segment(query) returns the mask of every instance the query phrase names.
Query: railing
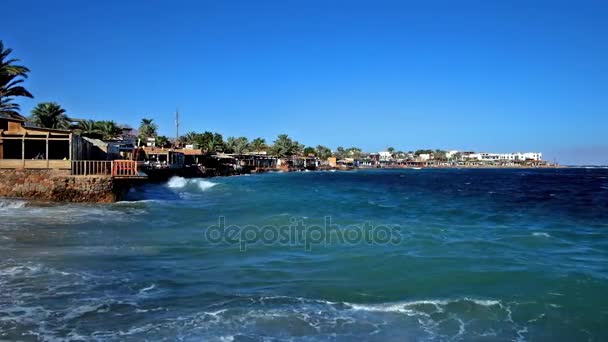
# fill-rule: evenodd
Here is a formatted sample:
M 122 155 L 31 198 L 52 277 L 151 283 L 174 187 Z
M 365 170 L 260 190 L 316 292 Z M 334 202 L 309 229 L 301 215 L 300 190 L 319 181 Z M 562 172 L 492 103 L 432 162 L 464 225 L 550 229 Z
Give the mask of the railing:
M 128 177 L 139 176 L 137 161 L 125 160 L 104 161 L 90 160 L 79 160 L 77 161 L 72 161 L 71 168 L 71 174 L 74 175 L 90 176 L 95 175 L 99 176 Z
M 69 160 L 55 160 L 19 159 L 0 159 L 0 169 L 47 169 L 64 170 L 68 170 L 72 167 Z
M 83 160 L 72 161 L 71 168 L 71 175 L 83 175 L 85 176 L 90 175 L 112 175 L 112 161 Z
M 114 160 L 112 167 L 112 177 L 130 177 L 139 175 L 137 163 L 136 161 L 128 160 Z

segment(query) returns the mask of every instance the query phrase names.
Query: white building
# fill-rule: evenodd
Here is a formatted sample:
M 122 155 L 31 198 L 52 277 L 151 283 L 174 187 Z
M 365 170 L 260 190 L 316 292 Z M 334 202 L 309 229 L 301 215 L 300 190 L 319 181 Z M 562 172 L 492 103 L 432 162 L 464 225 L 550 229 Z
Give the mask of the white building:
M 469 160 L 488 161 L 509 161 L 513 162 L 518 161 L 542 161 L 542 153 L 533 152 L 519 153 L 493 153 L 481 152 L 479 153 L 475 153 L 465 154 L 464 157 Z
M 541 161 L 542 159 L 542 153 L 535 152 L 531 152 L 521 153 L 518 152 L 516 153 L 500 154 L 500 160 L 513 161 L 525 161 L 529 160 L 536 161 Z
M 427 161 L 431 159 L 431 154 L 419 154 L 418 157 L 419 161 Z
M 387 161 L 392 160 L 392 154 L 390 152 L 386 151 L 380 151 L 382 152 L 378 152 L 379 158 L 382 161 Z
M 460 152 L 456 150 L 450 150 L 445 153 L 446 158 L 449 159 L 453 159 L 456 154 Z

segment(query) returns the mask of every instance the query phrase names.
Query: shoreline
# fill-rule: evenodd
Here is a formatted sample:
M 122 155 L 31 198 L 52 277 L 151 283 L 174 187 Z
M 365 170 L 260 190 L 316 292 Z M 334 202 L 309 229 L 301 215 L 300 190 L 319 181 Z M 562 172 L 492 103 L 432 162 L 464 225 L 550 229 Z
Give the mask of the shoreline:
M 59 176 L 44 172 L 13 170 L 10 177 L 5 177 L 6 182 L 0 188 L 0 199 L 13 200 L 27 200 L 72 203 L 112 203 L 124 200 L 129 189 L 133 187 L 138 187 L 148 184 L 161 184 L 176 176 L 190 179 L 199 178 L 204 179 L 220 177 L 227 177 L 251 174 L 302 172 L 323 172 L 373 170 L 405 170 L 420 171 L 424 169 L 439 170 L 457 170 L 461 169 L 476 170 L 517 170 L 568 169 L 608 169 L 608 166 L 566 166 L 562 165 L 534 166 L 501 166 L 479 165 L 462 165 L 460 166 L 425 166 L 421 167 L 401 166 L 373 167 L 321 167 L 314 169 L 288 169 L 284 168 L 271 170 L 270 169 L 240 172 L 220 175 L 192 174 L 176 171 L 160 177 L 137 181 L 126 181 L 109 177 L 92 177 L 63 175 Z M 5 176 L 8 170 L 4 170 Z

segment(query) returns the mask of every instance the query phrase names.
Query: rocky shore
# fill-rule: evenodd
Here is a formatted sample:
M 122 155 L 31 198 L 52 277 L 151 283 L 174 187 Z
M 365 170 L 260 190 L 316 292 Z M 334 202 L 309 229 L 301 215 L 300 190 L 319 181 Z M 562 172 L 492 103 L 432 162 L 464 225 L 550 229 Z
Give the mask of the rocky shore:
M 102 176 L 72 176 L 68 172 L 53 170 L 15 169 L 9 170 L 0 170 L 0 197 L 10 197 L 54 201 L 77 202 L 107 203 L 121 200 L 132 185 L 132 181 L 125 181 Z

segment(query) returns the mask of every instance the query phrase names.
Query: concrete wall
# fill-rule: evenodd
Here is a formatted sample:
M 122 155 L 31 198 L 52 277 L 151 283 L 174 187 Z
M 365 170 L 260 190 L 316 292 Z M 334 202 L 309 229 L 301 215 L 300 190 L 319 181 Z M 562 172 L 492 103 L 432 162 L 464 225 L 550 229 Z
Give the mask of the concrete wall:
M 69 175 L 69 171 L 20 169 L 22 170 L 0 170 L 0 197 L 14 197 L 53 201 L 84 202 L 113 202 L 119 200 L 130 186 L 128 183 L 122 183 L 111 178 L 102 176 L 97 177 L 89 176 L 73 176 Z

